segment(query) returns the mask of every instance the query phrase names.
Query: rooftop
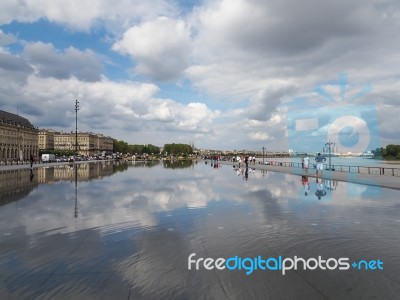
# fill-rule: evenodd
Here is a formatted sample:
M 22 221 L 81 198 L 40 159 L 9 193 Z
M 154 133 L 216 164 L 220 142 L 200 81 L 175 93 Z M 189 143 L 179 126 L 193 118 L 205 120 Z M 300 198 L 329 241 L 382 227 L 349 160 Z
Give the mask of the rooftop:
M 7 123 L 10 123 L 16 125 L 20 124 L 19 125 L 31 128 L 34 128 L 34 126 L 30 123 L 28 119 L 25 118 L 18 115 L 14 114 L 4 111 L 0 110 L 0 121 Z

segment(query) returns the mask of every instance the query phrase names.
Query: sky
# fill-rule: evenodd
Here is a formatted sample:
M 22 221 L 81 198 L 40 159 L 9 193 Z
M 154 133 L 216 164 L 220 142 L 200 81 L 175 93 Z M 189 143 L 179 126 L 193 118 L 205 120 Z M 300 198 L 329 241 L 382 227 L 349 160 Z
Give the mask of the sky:
M 339 152 L 364 151 L 392 143 L 400 144 L 400 68 L 400 2 L 396 0 L 373 0 L 369 1 L 347 0 L 279 0 L 219 0 L 207 1 L 159 0 L 97 0 L 70 1 L 66 0 L 7 0 L 0 3 L 0 109 L 25 116 L 36 126 L 61 131 L 75 130 L 75 99 L 79 101 L 78 130 L 100 133 L 134 144 L 194 143 L 197 148 L 261 151 L 263 146 L 269 151 L 320 151 L 326 142 L 333 142 Z

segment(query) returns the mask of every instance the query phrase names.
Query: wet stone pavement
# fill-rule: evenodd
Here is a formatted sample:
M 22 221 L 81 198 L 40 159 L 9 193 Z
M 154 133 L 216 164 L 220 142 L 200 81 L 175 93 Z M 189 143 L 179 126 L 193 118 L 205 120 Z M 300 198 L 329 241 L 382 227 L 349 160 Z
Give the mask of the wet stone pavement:
M 0 299 L 366 299 L 400 299 L 400 203 L 398 190 L 259 170 L 235 169 L 231 166 L 200 163 L 164 161 L 160 163 L 153 162 L 124 164 L 107 162 L 42 168 L 1 171 L 0 234 Z M 188 269 L 188 258 L 193 252 L 197 258 L 280 258 L 348 258 L 350 265 L 354 262 L 376 260 L 383 262 L 383 269 L 368 270 L 351 266 L 348 270 L 299 269 L 286 271 L 254 269 L 248 276 L 245 269 L 206 270 L 202 263 L 199 270 Z

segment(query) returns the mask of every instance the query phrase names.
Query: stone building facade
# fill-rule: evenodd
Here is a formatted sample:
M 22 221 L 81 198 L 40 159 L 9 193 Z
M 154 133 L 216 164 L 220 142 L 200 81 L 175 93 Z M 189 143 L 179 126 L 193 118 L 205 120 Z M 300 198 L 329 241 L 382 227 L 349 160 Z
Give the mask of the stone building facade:
M 77 137 L 77 149 L 79 155 L 88 156 L 92 156 L 100 154 L 104 151 L 107 153 L 113 153 L 113 138 L 104 136 L 101 134 L 96 134 L 89 132 L 78 132 Z M 70 150 L 74 151 L 76 147 L 76 134 L 73 132 L 56 132 L 54 136 L 54 150 Z
M 50 129 L 40 129 L 38 135 L 38 146 L 40 150 L 54 150 L 54 141 L 55 131 Z
M 30 155 L 33 155 L 36 160 L 39 154 L 38 141 L 38 129 L 33 126 L 26 118 L 7 112 L 0 110 L 0 161 L 26 161 L 30 159 Z
M 56 132 L 50 129 L 41 129 L 39 130 L 35 127 L 24 117 L 0 110 L 0 162 L 27 161 L 30 159 L 30 155 L 34 156 L 35 160 L 39 159 L 39 150 L 70 150 L 75 151 L 75 147 L 76 141 L 75 132 Z M 96 134 L 89 132 L 78 132 L 78 154 L 85 156 L 101 155 L 104 151 L 107 155 L 113 152 L 113 139 L 100 134 Z
M 103 152 L 106 152 L 106 154 L 110 154 L 113 153 L 113 147 L 114 139 L 110 137 L 105 136 L 101 134 L 98 134 L 97 137 L 97 149 L 99 150 L 99 154 Z

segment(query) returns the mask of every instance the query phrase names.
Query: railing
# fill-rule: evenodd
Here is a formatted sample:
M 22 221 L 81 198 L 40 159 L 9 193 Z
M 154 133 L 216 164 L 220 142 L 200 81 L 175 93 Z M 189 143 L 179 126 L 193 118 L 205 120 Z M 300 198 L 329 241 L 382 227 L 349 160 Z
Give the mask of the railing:
M 367 174 L 373 175 L 394 176 L 400 177 L 400 168 L 375 167 L 359 166 L 337 165 L 331 165 L 331 170 L 334 171 L 354 173 Z M 290 167 L 297 168 L 302 168 L 302 163 L 294 162 L 286 162 L 268 161 L 269 165 L 274 166 Z M 324 164 L 324 169 L 329 170 L 328 164 Z M 315 168 L 316 165 L 311 164 L 311 168 Z

